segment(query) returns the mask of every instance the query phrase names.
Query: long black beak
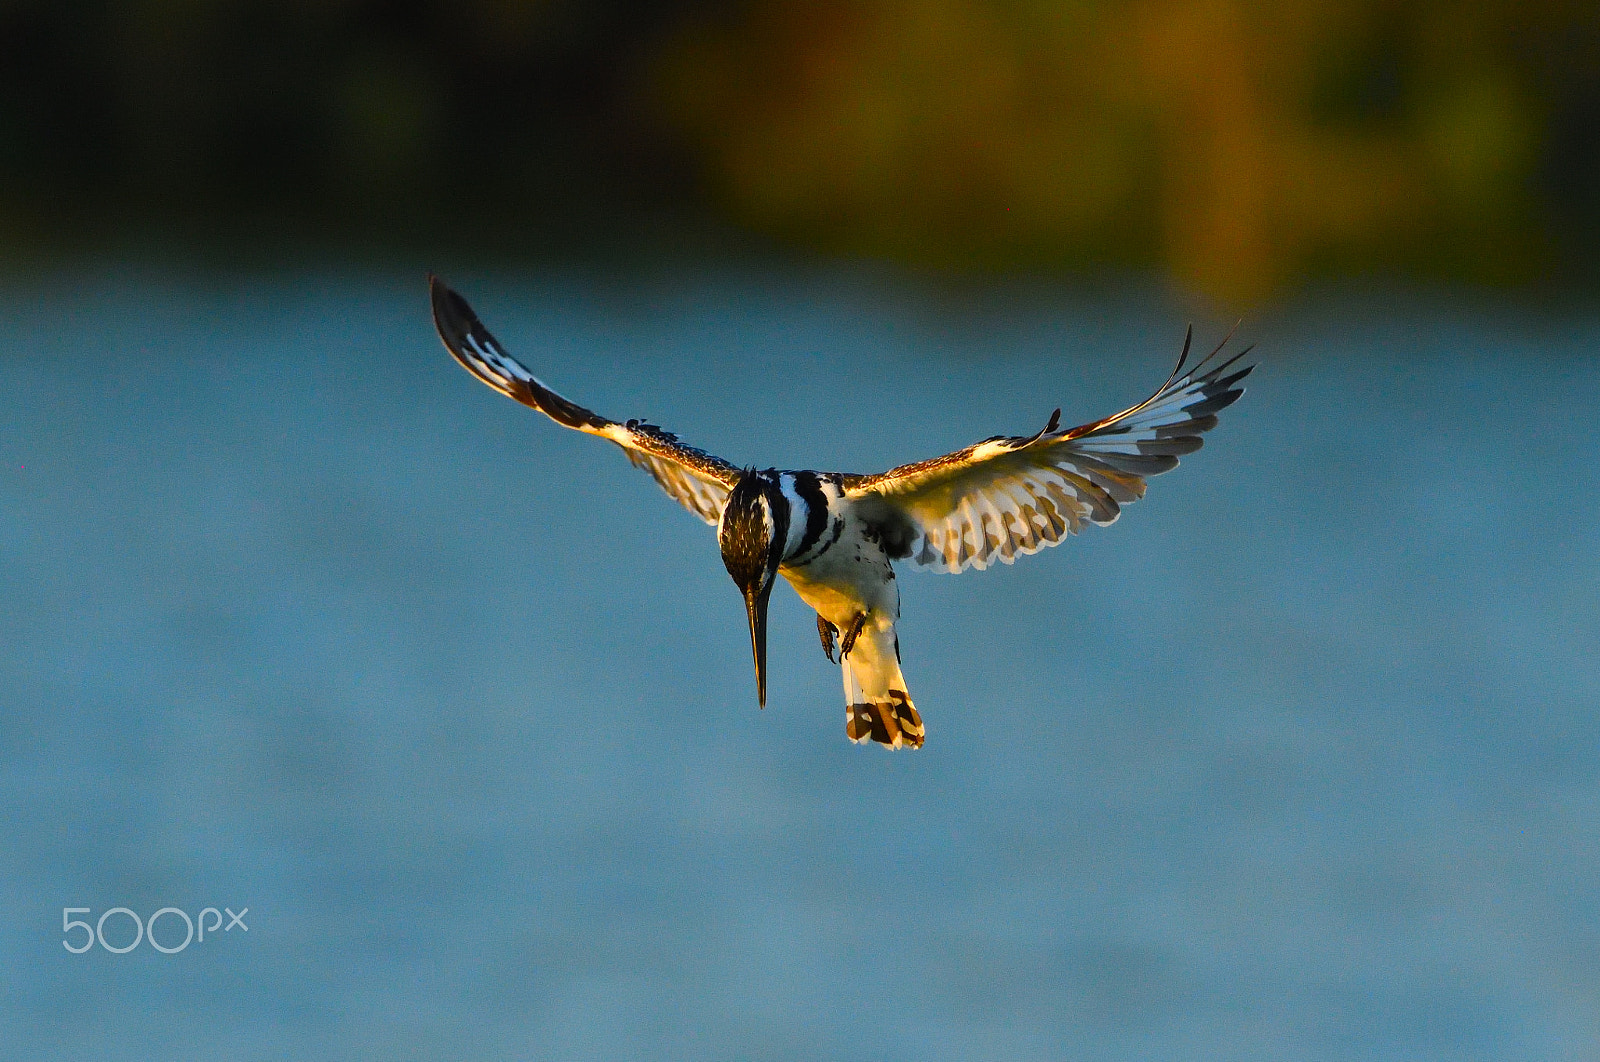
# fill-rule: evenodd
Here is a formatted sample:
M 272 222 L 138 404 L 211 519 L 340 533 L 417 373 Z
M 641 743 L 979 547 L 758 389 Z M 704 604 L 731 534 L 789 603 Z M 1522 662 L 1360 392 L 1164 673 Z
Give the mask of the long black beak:
M 766 697 L 767 615 L 767 609 L 772 587 L 770 582 L 762 589 L 749 588 L 744 593 L 751 633 L 759 702 L 760 707 L 764 709 Z

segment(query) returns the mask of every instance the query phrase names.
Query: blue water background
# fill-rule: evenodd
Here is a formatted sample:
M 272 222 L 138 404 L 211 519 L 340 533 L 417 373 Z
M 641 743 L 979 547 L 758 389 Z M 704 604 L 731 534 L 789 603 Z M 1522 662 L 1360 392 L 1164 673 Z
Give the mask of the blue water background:
M 903 662 L 929 738 L 915 754 L 847 744 L 839 674 L 822 657 L 810 614 L 786 588 L 773 597 L 770 704 L 758 712 L 741 603 L 706 529 L 603 442 L 565 431 L 481 386 L 450 361 L 432 334 L 420 275 L 342 270 L 231 278 L 110 270 L 3 284 L 0 321 L 0 1056 L 9 1059 L 1189 1059 L 1600 1059 L 1600 493 L 1596 470 L 1600 313 L 1417 294 L 1313 296 L 1243 327 L 1268 358 L 1206 446 L 1106 528 L 1009 567 L 955 577 L 904 573 Z M 1002 434 L 1097 417 L 1139 399 L 1170 367 L 1188 314 L 1157 291 L 1074 293 L 1043 285 L 962 289 L 871 274 L 772 270 L 452 276 L 504 342 L 555 387 L 613 417 L 644 416 L 735 462 L 870 471 Z M 175 954 L 64 950 L 60 910 L 230 906 L 249 924 Z

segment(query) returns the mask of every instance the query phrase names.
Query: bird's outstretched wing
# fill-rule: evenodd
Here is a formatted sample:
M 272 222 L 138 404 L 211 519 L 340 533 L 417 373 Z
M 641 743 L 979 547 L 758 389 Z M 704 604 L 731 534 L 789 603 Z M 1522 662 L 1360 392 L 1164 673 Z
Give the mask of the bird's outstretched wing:
M 1233 368 L 1249 348 L 1207 369 L 1228 341 L 1186 372 L 1192 329 L 1177 365 L 1165 383 L 1150 398 L 1111 417 L 1060 431 L 1058 409 L 1041 432 L 1025 437 L 994 437 L 951 454 L 870 476 L 850 477 L 843 486 L 869 521 L 878 525 L 891 556 L 921 568 L 952 573 L 1002 562 L 1052 546 L 1080 529 L 1084 520 L 1106 526 L 1119 518 L 1120 506 L 1143 497 L 1146 478 L 1177 466 L 1179 457 L 1202 447 L 1201 434 L 1217 424 L 1216 414 L 1244 393 L 1239 383 L 1254 367 Z
M 429 277 L 434 322 L 444 344 L 458 362 L 486 385 L 544 414 L 561 425 L 605 438 L 620 446 L 634 465 L 648 472 L 668 494 L 709 524 L 717 525 L 728 494 L 740 471 L 724 460 L 680 442 L 674 434 L 640 420 L 616 423 L 572 402 L 546 387 L 507 353 L 478 319 L 466 301 L 436 277 Z

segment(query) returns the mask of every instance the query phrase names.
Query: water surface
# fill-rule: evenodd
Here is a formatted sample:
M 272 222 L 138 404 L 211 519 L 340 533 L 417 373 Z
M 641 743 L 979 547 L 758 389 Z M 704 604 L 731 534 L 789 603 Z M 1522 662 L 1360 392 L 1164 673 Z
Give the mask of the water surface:
M 821 655 L 810 615 L 787 589 L 773 595 L 770 706 L 757 711 L 741 602 L 706 529 L 604 443 L 558 428 L 470 380 L 431 335 L 420 276 L 341 273 L 224 282 L 111 273 L 8 286 L 0 308 L 0 620 L 0 1056 L 21 1059 L 1417 1059 L 1592 1058 L 1600 1036 L 1600 581 L 1593 412 L 1600 404 L 1600 315 L 1546 315 L 1425 300 L 1324 299 L 1254 326 L 1272 357 L 1208 443 L 1114 525 L 1008 567 L 958 577 L 904 574 L 904 666 L 928 731 L 924 750 L 896 753 L 847 744 L 838 674 Z M 856 275 L 692 275 L 605 285 L 583 276 L 452 276 L 503 340 L 554 386 L 614 417 L 643 416 L 737 462 L 868 471 L 1041 425 L 1055 406 L 1084 421 L 1139 399 L 1167 371 L 1186 317 L 1162 298 L 1027 291 L 953 296 Z M 229 907 L 249 924 L 174 954 L 64 950 L 61 908 Z

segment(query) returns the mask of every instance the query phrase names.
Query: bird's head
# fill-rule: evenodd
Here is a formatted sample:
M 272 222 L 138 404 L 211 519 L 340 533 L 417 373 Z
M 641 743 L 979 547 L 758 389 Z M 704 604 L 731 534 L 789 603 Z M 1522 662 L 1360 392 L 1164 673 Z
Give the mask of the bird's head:
M 764 707 L 766 695 L 766 623 L 768 602 L 787 540 L 789 514 L 775 472 L 746 469 L 728 496 L 719 525 L 719 544 L 725 567 L 743 595 L 749 620 L 760 704 Z

